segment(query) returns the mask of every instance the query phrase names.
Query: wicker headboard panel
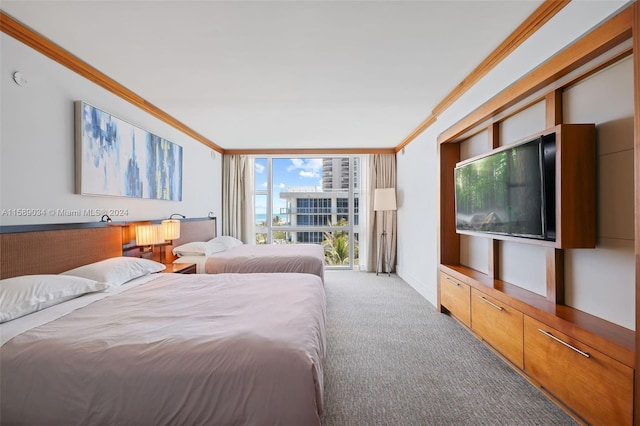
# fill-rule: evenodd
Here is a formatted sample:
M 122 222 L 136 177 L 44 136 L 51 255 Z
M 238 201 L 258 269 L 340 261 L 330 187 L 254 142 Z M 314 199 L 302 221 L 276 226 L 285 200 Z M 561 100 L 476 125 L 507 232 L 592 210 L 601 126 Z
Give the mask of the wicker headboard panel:
M 122 228 L 118 226 L 107 226 L 96 228 L 64 229 L 0 234 L 0 278 L 8 278 L 19 275 L 42 274 L 56 274 L 82 265 L 117 256 L 122 256 Z
M 207 241 L 217 236 L 216 225 L 216 220 L 214 219 L 205 218 L 201 219 L 182 220 L 180 226 L 180 238 L 173 241 L 173 246 L 176 246 L 190 242 L 199 241 Z

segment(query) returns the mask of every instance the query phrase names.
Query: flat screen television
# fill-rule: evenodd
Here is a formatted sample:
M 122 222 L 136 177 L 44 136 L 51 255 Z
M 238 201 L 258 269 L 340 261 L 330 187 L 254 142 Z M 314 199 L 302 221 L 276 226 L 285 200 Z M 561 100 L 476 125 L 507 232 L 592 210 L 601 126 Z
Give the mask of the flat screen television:
M 483 233 L 555 241 L 555 134 L 542 136 L 519 144 L 497 149 L 486 155 L 477 157 L 458 163 L 454 171 L 456 228 L 457 232 L 470 234 Z

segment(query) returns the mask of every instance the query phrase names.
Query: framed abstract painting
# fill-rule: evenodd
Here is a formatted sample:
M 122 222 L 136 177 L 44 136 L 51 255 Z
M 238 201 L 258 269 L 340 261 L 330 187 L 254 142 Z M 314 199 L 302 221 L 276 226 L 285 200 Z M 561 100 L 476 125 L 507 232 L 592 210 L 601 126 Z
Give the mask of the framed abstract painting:
M 182 201 L 182 166 L 183 152 L 181 146 L 146 131 L 82 101 L 75 101 L 76 138 L 76 193 L 87 195 L 116 196 L 177 201 Z

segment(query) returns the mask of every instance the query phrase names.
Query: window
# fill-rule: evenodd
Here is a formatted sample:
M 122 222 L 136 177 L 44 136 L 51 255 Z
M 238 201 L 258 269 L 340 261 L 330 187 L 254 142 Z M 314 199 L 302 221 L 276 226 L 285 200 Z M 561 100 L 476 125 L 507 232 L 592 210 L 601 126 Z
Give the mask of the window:
M 341 157 L 301 158 L 262 157 L 254 159 L 255 169 L 255 196 L 256 244 L 284 244 L 307 243 L 322 244 L 325 250 L 327 267 L 352 267 L 358 263 L 357 235 L 358 231 L 358 203 L 359 193 L 357 173 L 360 157 Z

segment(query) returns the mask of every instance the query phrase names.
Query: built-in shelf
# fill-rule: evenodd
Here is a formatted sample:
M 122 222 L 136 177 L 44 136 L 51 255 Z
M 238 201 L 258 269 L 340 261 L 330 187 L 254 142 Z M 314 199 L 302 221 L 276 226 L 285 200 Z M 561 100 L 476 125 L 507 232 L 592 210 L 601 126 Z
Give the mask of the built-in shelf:
M 594 124 L 560 124 L 521 140 L 526 141 L 553 134 L 555 141 L 555 197 L 555 240 L 545 240 L 485 233 L 463 232 L 486 239 L 488 250 L 488 273 L 483 273 L 461 264 L 460 233 L 456 232 L 454 167 L 462 160 L 459 141 L 445 141 L 440 146 L 440 269 L 438 283 L 438 309 L 455 317 L 471 332 L 491 347 L 533 383 L 551 393 L 569 410 L 588 423 L 601 423 L 614 413 L 621 424 L 631 424 L 633 409 L 633 380 L 635 368 L 635 332 L 564 304 L 564 249 L 596 248 L 596 133 Z M 541 295 L 500 279 L 500 240 L 543 246 L 546 251 L 546 295 Z M 571 390 L 576 386 L 588 386 L 584 398 Z M 491 127 L 490 138 L 495 137 L 496 127 Z M 584 371 L 597 371 L 585 379 Z
M 485 274 L 462 265 L 443 265 L 439 269 L 444 273 L 490 296 L 514 307 L 524 314 L 536 319 L 580 340 L 587 341 L 593 347 L 630 367 L 635 367 L 635 332 L 631 330 L 571 307 L 550 302 L 543 296 L 502 280 L 492 278 Z

